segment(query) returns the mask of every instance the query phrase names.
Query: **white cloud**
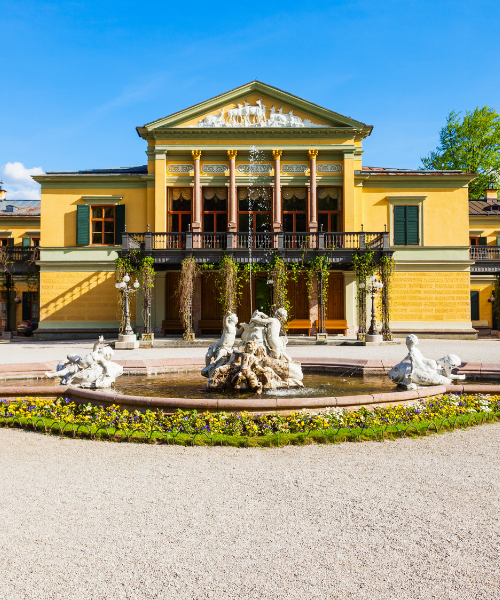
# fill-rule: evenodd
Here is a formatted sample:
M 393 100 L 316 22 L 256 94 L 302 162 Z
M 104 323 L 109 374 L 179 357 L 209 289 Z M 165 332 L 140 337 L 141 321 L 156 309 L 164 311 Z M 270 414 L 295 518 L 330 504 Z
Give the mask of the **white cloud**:
M 7 199 L 16 200 L 31 200 L 40 198 L 40 185 L 33 180 L 31 176 L 45 173 L 41 167 L 26 168 L 21 162 L 7 162 L 1 170 L 1 178 L 4 183 L 4 188 L 7 192 Z

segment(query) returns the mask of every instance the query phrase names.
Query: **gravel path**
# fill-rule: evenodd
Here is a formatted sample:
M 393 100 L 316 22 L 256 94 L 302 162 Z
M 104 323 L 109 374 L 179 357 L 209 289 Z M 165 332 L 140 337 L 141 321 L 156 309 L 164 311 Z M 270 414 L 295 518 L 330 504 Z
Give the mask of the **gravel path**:
M 92 350 L 93 341 L 22 342 L 0 343 L 0 364 L 40 362 L 64 359 L 68 353 L 76 353 L 82 355 Z M 481 362 L 496 363 L 500 362 L 500 339 L 475 340 L 421 339 L 420 348 L 424 356 L 436 359 L 451 353 L 457 354 L 464 362 Z M 316 358 L 375 359 L 400 360 L 406 355 L 406 347 L 403 340 L 397 340 L 401 343 L 378 347 L 354 346 L 328 346 L 314 345 L 289 347 L 289 354 L 295 358 L 312 357 Z M 140 358 L 145 359 L 178 358 L 203 358 L 206 353 L 206 347 L 182 348 L 173 347 L 169 348 L 158 348 L 115 351 L 114 358 L 119 360 Z M 211 342 L 207 339 L 207 346 Z
M 500 423 L 443 435 L 391 442 L 257 449 L 164 447 L 64 439 L 15 430 L 0 430 L 0 553 L 0 596 L 1 600 L 90 599 L 229 599 L 352 599 L 380 600 L 425 599 L 500 599 L 500 530 L 498 518 L 500 506 Z

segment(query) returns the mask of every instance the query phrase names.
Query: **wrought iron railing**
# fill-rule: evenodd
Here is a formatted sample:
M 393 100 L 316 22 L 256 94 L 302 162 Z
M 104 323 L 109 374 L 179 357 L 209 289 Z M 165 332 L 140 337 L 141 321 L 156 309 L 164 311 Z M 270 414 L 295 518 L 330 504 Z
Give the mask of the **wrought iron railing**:
M 469 254 L 471 260 L 500 260 L 500 246 L 470 246 Z
M 131 233 L 125 232 L 122 237 L 124 250 L 142 249 L 146 251 L 188 249 L 245 249 L 249 248 L 266 250 L 271 249 L 280 249 L 287 250 L 300 249 L 307 250 L 311 249 L 326 250 L 389 250 L 389 234 L 385 232 L 284 232 L 219 232 L 213 233 L 203 232 L 169 233 L 163 232 Z
M 32 248 L 20 246 L 1 246 L 1 252 L 6 256 L 7 262 L 17 263 L 26 262 L 32 262 L 40 259 L 40 250 L 38 247 Z

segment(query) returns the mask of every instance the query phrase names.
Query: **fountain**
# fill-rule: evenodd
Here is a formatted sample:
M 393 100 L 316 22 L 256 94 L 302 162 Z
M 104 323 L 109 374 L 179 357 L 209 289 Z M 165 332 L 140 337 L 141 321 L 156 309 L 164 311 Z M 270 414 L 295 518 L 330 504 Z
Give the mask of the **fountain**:
M 248 324 L 242 322 L 240 329 L 235 328 L 238 320 L 236 315 L 228 311 L 223 319 L 223 332 L 218 342 L 210 346 L 206 355 L 206 365 L 202 371 L 202 375 L 208 378 L 207 390 L 250 390 L 260 395 L 264 390 L 302 387 L 303 372 L 300 363 L 291 359 L 285 351 L 287 340 L 286 336 L 280 336 L 281 324 L 286 321 L 287 314 L 284 309 L 278 309 L 272 318 L 258 310 L 254 311 Z M 236 336 L 241 335 L 241 344 L 236 344 Z

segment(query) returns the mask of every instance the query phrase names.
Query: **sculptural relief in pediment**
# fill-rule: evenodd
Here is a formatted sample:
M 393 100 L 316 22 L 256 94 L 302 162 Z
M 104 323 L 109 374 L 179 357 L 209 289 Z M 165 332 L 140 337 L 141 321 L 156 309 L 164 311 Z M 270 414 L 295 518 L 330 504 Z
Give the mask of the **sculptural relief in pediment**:
M 254 95 L 219 108 L 198 118 L 182 124 L 178 127 L 215 128 L 239 127 L 270 128 L 319 128 L 330 127 L 331 125 L 314 118 L 292 107 L 282 105 L 278 102 Z

